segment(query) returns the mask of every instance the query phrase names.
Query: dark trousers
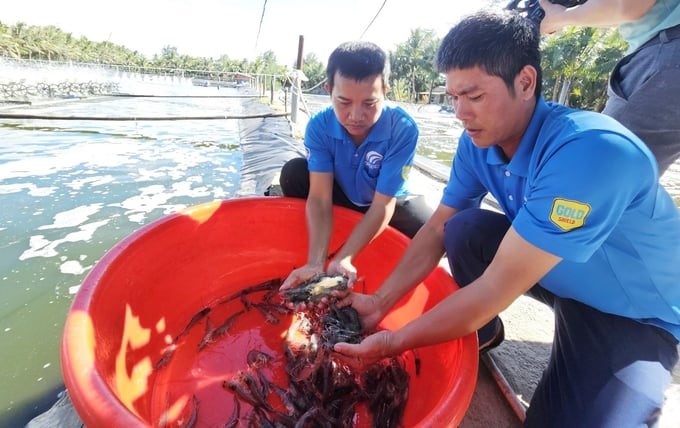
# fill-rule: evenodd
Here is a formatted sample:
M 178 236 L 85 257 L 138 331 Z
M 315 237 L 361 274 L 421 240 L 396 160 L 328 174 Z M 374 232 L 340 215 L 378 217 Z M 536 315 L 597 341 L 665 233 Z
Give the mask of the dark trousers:
M 423 196 L 415 195 L 406 198 L 399 198 L 392 218 L 388 224 L 412 238 L 432 214 L 432 209 L 427 205 Z M 283 166 L 280 176 L 280 185 L 285 196 L 307 199 L 309 191 L 309 172 L 306 158 L 295 158 L 290 160 Z M 336 181 L 334 181 L 333 192 L 333 203 L 360 212 L 364 213 L 368 210 L 369 206 L 357 206 L 349 200 Z
M 634 52 L 621 59 L 617 64 L 609 79 L 608 100 L 603 112 L 616 119 L 633 132 L 645 143 L 656 157 L 659 167 L 660 176 L 680 157 L 680 109 L 677 104 L 680 97 L 680 25 L 662 31 Z
M 556 296 L 537 284 L 527 293 L 551 306 L 555 316 L 555 331 L 550 359 L 532 398 L 525 423 L 525 427 L 575 427 L 584 428 L 656 426 L 664 400 L 664 393 L 671 380 L 671 372 L 678 359 L 677 340 L 665 330 L 627 318 L 602 312 L 574 300 Z M 462 286 L 468 285 L 482 274 L 493 258 L 502 239 L 511 225 L 505 216 L 488 210 L 469 209 L 460 212 L 449 220 L 445 226 L 445 247 L 454 278 Z M 594 286 L 584 278 L 582 283 L 574 286 Z

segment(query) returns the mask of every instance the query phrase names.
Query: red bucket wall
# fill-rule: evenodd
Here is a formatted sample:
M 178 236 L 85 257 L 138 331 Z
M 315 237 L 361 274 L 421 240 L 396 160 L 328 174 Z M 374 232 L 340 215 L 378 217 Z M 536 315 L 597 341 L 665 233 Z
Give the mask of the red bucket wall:
M 196 394 L 201 403 L 197 426 L 206 426 L 230 416 L 231 400 L 230 396 L 215 397 L 219 383 L 245 361 L 246 347 L 265 345 L 275 349 L 285 326 L 268 326 L 253 314 L 244 316 L 233 334 L 202 352 L 178 351 L 169 366 L 158 370 L 154 368 L 171 342 L 201 309 L 215 306 L 217 302 L 236 291 L 273 278 L 284 278 L 294 268 L 304 264 L 307 252 L 307 237 L 304 214 L 304 201 L 290 198 L 252 197 L 205 204 L 166 217 L 146 226 L 124 239 L 107 253 L 84 280 L 67 318 L 62 349 L 62 363 L 65 381 L 77 411 L 86 424 L 96 426 L 106 421 L 106 426 L 158 425 L 186 417 L 192 395 Z M 477 372 L 477 345 L 475 335 L 464 338 L 417 351 L 421 362 L 420 375 L 411 374 L 410 396 L 404 418 L 405 426 L 457 426 L 467 409 L 475 387 Z M 392 270 L 408 244 L 408 238 L 389 227 L 365 249 L 355 262 L 367 292 L 373 292 Z M 384 328 L 397 328 L 431 307 L 457 288 L 449 274 L 439 267 L 410 294 L 403 299 L 383 323 Z M 337 206 L 334 210 L 334 226 L 330 252 L 339 249 L 360 217 L 358 213 Z

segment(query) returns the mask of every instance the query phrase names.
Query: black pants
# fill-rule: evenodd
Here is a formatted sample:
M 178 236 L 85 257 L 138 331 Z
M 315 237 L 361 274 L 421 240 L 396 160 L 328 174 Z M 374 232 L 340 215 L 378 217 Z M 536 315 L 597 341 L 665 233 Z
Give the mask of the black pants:
M 608 91 L 608 100 L 603 112 L 616 119 L 638 136 L 649 148 L 656 157 L 659 167 L 660 176 L 680 157 L 680 109 L 677 104 L 680 93 L 680 24 L 663 31 L 632 53 L 619 60 L 610 77 Z
M 606 313 L 572 299 L 558 297 L 538 284 L 527 293 L 551 307 L 555 315 L 555 331 L 550 359 L 532 398 L 525 423 L 525 427 L 586 428 L 656 426 L 664 400 L 664 392 L 671 380 L 671 372 L 678 359 L 677 340 L 665 330 L 624 317 Z M 466 209 L 451 218 L 445 225 L 445 247 L 454 278 L 462 286 L 468 285 L 482 274 L 493 258 L 502 239 L 511 225 L 503 214 L 481 209 Z M 597 286 L 584 277 L 582 283 L 574 286 Z
M 409 237 L 412 238 L 432 214 L 432 209 L 427 205 L 423 195 L 411 195 L 406 198 L 398 198 L 394 214 L 389 224 Z M 295 158 L 290 160 L 283 166 L 280 177 L 280 185 L 285 196 L 307 199 L 309 191 L 309 172 L 306 158 Z M 365 214 L 369 207 L 357 206 L 349 200 L 336 181 L 334 181 L 333 192 L 333 203 Z

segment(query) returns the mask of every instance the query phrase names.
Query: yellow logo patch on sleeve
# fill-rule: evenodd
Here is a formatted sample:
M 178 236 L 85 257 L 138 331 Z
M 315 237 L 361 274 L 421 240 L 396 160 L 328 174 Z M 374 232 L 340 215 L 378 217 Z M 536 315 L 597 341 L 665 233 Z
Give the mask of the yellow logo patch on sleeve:
M 402 178 L 405 180 L 407 180 L 410 174 L 412 167 L 409 165 L 404 165 L 402 169 Z
M 581 202 L 558 198 L 556 198 L 553 203 L 550 215 L 550 220 L 561 229 L 565 231 L 569 231 L 583 226 L 586 218 L 590 212 L 591 208 L 590 205 Z

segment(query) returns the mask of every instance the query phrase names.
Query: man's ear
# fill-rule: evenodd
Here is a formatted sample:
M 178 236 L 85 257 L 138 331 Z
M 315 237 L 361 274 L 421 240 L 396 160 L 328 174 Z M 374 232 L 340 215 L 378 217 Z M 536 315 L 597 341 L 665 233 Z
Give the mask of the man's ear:
M 520 95 L 524 99 L 530 99 L 534 94 L 537 83 L 537 70 L 533 66 L 529 65 L 525 65 L 520 71 L 516 79 L 516 93 Z
M 329 83 L 327 82 L 325 83 L 324 84 L 324 88 L 328 94 L 331 94 L 331 88 Z

